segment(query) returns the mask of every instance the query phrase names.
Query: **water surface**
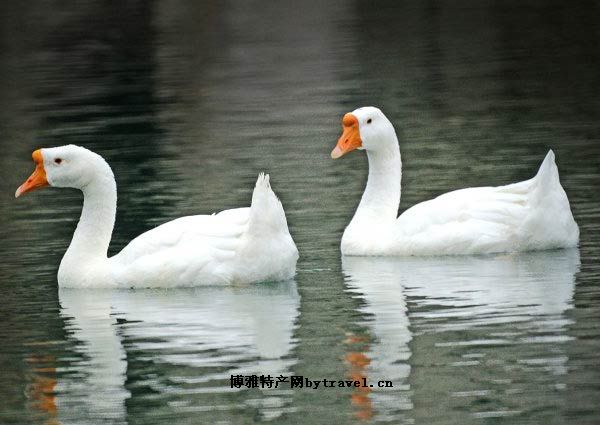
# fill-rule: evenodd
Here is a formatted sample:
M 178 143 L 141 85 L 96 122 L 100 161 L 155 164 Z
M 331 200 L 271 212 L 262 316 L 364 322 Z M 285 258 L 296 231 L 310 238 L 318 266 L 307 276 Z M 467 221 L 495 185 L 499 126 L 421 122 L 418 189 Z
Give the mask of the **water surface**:
M 1 338 L 0 423 L 94 424 L 225 423 L 340 423 L 475 424 L 502 423 L 593 424 L 600 418 L 600 225 L 600 143 L 600 101 L 594 88 L 600 86 L 599 10 L 596 2 L 439 2 L 352 1 L 314 2 L 102 2 L 91 0 L 72 6 L 39 1 L 0 5 L 0 121 L 2 153 L 0 171 Z M 110 251 L 114 254 L 139 233 L 173 218 L 248 205 L 257 173 L 266 171 L 287 212 L 290 229 L 301 253 L 296 279 L 278 284 L 175 290 L 99 291 L 57 290 L 56 271 L 78 219 L 82 195 L 72 190 L 44 189 L 14 201 L 14 190 L 32 171 L 31 150 L 69 143 L 84 145 L 103 155 L 114 169 L 119 191 L 117 222 Z M 500 185 L 532 177 L 549 148 L 555 151 L 562 181 L 581 231 L 580 249 L 477 257 L 388 259 L 340 258 L 339 241 L 363 191 L 367 169 L 366 158 L 358 152 L 334 162 L 328 156 L 340 132 L 340 117 L 346 112 L 367 104 L 380 106 L 398 129 L 404 168 L 401 211 L 421 201 L 465 186 Z M 309 378 L 391 380 L 393 388 L 231 389 L 230 375 L 299 375 Z

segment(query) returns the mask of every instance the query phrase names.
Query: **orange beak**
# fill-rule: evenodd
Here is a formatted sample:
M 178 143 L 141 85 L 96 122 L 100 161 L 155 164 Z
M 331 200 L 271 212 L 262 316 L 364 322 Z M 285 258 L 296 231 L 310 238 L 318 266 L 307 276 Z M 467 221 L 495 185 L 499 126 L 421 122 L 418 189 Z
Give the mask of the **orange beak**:
M 15 197 L 18 198 L 21 194 L 43 187 L 48 186 L 49 184 L 46 177 L 46 173 L 43 164 L 43 159 L 42 154 L 40 148 L 39 150 L 34 151 L 32 155 L 33 160 L 36 164 L 36 167 L 32 175 L 17 189 L 15 193 Z
M 331 158 L 336 159 L 362 146 L 362 141 L 360 135 L 358 120 L 352 113 L 348 113 L 344 115 L 342 122 L 343 133 L 339 139 L 336 146 L 331 153 Z

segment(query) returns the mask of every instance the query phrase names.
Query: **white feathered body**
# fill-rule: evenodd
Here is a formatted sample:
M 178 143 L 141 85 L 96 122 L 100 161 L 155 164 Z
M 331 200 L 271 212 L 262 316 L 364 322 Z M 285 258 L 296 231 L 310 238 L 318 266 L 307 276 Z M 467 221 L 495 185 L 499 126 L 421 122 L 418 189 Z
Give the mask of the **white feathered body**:
M 435 255 L 480 254 L 500 252 L 541 250 L 577 246 L 579 235 L 578 227 L 572 215 L 568 199 L 560 183 L 553 152 L 549 151 L 536 176 L 529 180 L 504 186 L 469 188 L 450 192 L 428 201 L 420 203 L 410 208 L 393 221 L 351 223 L 344 232 L 341 248 L 344 255 Z
M 228 210 L 212 215 L 187 216 L 164 224 L 141 235 L 129 243 L 120 253 L 109 259 L 114 281 L 117 286 L 129 286 L 133 283 L 147 287 L 214 285 L 240 282 L 245 283 L 286 280 L 294 276 L 298 251 L 289 233 L 283 207 L 269 186 L 269 176 L 261 175 L 254 190 L 251 207 Z

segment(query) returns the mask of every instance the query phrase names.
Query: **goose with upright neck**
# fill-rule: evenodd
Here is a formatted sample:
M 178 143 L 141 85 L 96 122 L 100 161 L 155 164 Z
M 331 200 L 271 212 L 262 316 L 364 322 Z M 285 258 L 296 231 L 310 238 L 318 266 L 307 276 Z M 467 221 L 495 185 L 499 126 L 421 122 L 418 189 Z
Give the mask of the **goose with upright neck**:
M 398 217 L 401 193 L 402 165 L 398 140 L 393 125 L 379 109 L 374 107 L 361 107 L 343 116 L 342 123 L 343 132 L 331 154 L 332 158 L 336 159 L 356 149 L 366 151 L 369 165 L 368 181 L 359 205 L 342 238 L 341 250 L 344 255 L 371 256 L 443 255 L 460 255 L 539 250 L 574 247 L 578 244 L 579 230 L 571 212 L 567 196 L 560 183 L 553 152 L 549 151 L 535 176 L 528 180 L 504 186 L 468 188 L 450 192 L 411 207 Z
M 289 232 L 283 206 L 271 189 L 268 175 L 260 175 L 255 186 L 250 207 L 222 211 L 217 214 L 182 217 L 159 226 L 135 238 L 118 254 L 109 258 L 107 254 L 115 221 L 117 205 L 117 190 L 113 173 L 107 162 L 98 154 L 79 146 L 69 145 L 54 148 L 38 149 L 31 155 L 36 165 L 35 171 L 16 191 L 15 196 L 46 186 L 80 189 L 84 197 L 82 212 L 71 242 L 61 262 L 58 272 L 58 284 L 63 287 L 162 287 L 211 285 L 286 280 L 294 276 L 298 252 Z

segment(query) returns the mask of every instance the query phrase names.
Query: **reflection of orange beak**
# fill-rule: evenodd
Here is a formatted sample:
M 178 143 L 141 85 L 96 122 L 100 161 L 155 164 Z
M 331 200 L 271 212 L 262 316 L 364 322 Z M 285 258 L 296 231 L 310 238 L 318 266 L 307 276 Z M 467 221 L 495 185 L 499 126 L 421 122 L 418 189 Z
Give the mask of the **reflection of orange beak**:
M 32 175 L 17 189 L 15 193 L 15 197 L 18 198 L 21 194 L 43 187 L 48 186 L 49 184 L 46 177 L 46 173 L 43 164 L 43 159 L 40 148 L 39 150 L 34 151 L 32 155 L 33 161 L 36 163 L 36 167 Z
M 332 159 L 336 159 L 362 146 L 362 141 L 360 135 L 358 120 L 352 113 L 348 113 L 344 115 L 342 122 L 343 132 L 331 154 Z

